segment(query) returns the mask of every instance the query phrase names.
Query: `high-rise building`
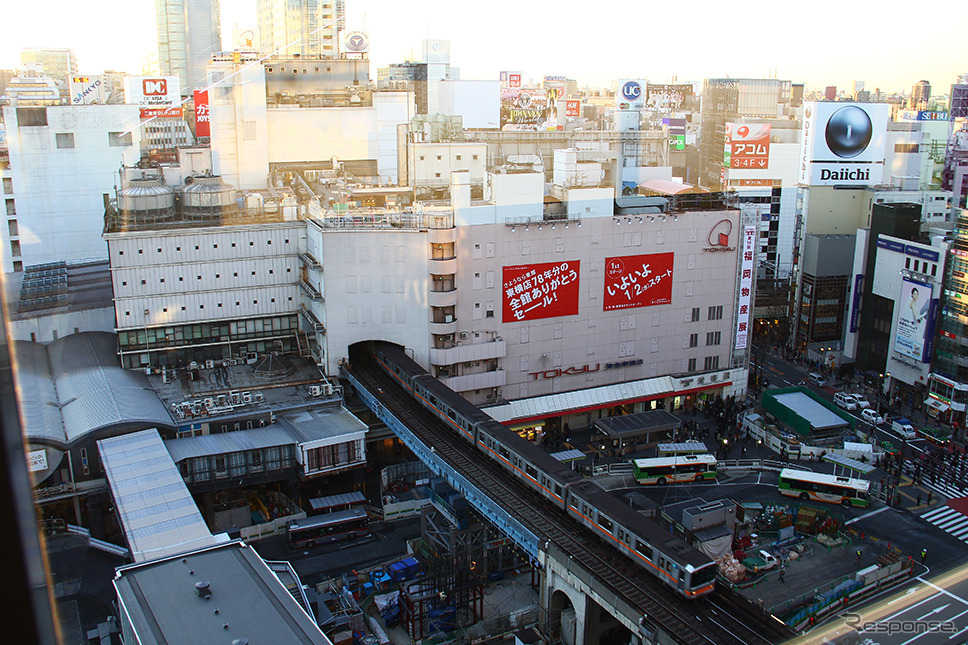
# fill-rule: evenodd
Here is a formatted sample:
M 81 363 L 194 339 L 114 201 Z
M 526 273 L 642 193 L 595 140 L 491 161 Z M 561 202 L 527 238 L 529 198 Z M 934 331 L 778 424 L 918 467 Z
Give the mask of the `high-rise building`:
M 182 93 L 191 94 L 192 90 L 206 86 L 205 67 L 212 54 L 221 51 L 219 0 L 156 0 L 157 27 L 159 58 L 159 70 L 162 75 L 178 75 Z
M 343 0 L 259 0 L 257 9 L 260 46 L 263 52 L 281 58 L 331 56 L 338 56 L 338 30 L 345 28 L 345 5 Z
M 929 81 L 925 80 L 919 80 L 912 88 L 912 93 L 909 102 L 909 107 L 913 109 L 926 109 L 928 100 L 931 95 L 931 86 Z
M 724 166 L 724 142 L 726 138 L 726 123 L 737 121 L 742 117 L 755 118 L 782 118 L 791 115 L 792 82 L 774 79 L 751 79 L 711 78 L 704 81 L 702 100 L 702 122 L 699 140 L 700 166 L 700 185 L 716 190 L 722 189 L 725 177 Z
M 76 58 L 71 50 L 67 48 L 26 48 L 21 51 L 21 60 L 22 64 L 39 63 L 43 66 L 42 70 L 44 74 L 54 79 L 59 90 L 67 90 L 69 76 L 79 71 Z

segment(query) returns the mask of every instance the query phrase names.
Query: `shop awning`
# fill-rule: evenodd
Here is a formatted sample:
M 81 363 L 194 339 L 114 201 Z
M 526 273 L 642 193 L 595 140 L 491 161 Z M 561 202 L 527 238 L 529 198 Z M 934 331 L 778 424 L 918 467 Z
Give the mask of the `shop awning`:
M 931 398 L 926 402 L 929 408 L 935 411 L 939 414 L 946 412 L 950 409 L 949 405 L 941 401 L 936 399 Z

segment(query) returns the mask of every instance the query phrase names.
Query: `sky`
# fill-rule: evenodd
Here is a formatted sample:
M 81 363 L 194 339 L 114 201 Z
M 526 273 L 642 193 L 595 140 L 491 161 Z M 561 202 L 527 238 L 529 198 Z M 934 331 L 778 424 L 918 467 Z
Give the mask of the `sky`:
M 621 78 L 645 79 L 656 83 L 698 81 L 708 77 L 771 77 L 806 83 L 810 90 L 832 85 L 849 90 L 855 80 L 865 81 L 865 89 L 909 92 L 916 80 L 930 80 L 935 93 L 945 93 L 958 74 L 968 73 L 968 48 L 961 33 L 968 22 L 968 1 L 936 0 L 920 13 L 912 1 L 885 0 L 876 4 L 857 0 L 822 0 L 784 4 L 759 0 L 671 2 L 633 2 L 629 0 L 596 0 L 584 4 L 497 0 L 470 3 L 447 0 L 346 0 L 347 28 L 368 30 L 371 41 L 371 77 L 376 78 L 376 67 L 419 57 L 421 40 L 431 38 L 451 41 L 451 64 L 459 68 L 463 79 L 495 79 L 500 70 L 522 71 L 525 79 L 539 80 L 545 75 L 563 75 L 577 80 L 580 86 L 609 87 Z M 139 73 L 143 62 L 156 48 L 154 1 L 40 0 L 40 5 L 6 0 L 0 10 L 0 68 L 16 68 L 23 47 L 68 47 L 74 50 L 82 73 L 95 74 L 109 68 Z M 233 26 L 256 28 L 256 0 L 220 0 L 224 43 L 229 43 Z

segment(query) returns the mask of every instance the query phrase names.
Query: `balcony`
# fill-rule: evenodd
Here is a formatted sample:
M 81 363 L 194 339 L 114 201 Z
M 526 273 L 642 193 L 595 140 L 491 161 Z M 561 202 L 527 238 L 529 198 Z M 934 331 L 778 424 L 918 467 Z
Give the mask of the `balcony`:
M 428 304 L 432 307 L 452 307 L 457 305 L 457 291 L 455 287 L 448 290 L 430 290 L 428 297 Z
M 431 348 L 429 358 L 431 365 L 450 365 L 460 363 L 501 358 L 506 357 L 506 343 L 502 339 L 486 342 L 480 342 L 472 343 L 465 339 L 461 339 L 458 333 L 456 346 L 448 348 Z
M 506 374 L 505 370 L 496 370 L 487 372 L 477 373 L 439 379 L 445 384 L 456 392 L 466 392 L 480 389 L 484 389 L 504 386 L 506 382 Z
M 458 327 L 458 322 L 455 316 L 444 316 L 437 320 L 432 320 L 430 324 L 430 332 L 433 334 L 456 334 Z
M 432 258 L 430 262 L 430 272 L 437 275 L 457 274 L 457 257 L 450 257 L 448 258 Z

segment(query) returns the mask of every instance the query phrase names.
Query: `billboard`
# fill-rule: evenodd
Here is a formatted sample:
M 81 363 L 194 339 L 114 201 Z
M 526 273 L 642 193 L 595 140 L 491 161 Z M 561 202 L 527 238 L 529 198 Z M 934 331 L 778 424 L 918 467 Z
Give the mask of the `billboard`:
M 106 96 L 105 92 L 106 84 L 101 75 L 81 76 L 75 76 L 71 75 L 69 79 L 69 92 L 71 105 L 103 104 L 106 100 Z
M 571 117 L 577 117 L 581 116 L 581 100 L 566 100 L 566 116 Z
M 365 53 L 369 50 L 370 40 L 367 32 L 358 30 L 341 30 L 338 35 L 341 54 L 360 55 Z
M 503 322 L 523 321 L 578 314 L 579 301 L 579 276 L 580 260 L 512 266 L 503 267 Z
M 760 169 L 767 169 L 769 162 L 769 156 L 771 128 L 770 124 L 752 124 L 726 123 L 726 143 L 724 161 L 724 165 L 729 168 Z
M 620 109 L 641 109 L 645 101 L 645 81 L 625 79 L 621 79 L 616 94 L 616 107 Z
M 684 102 L 695 93 L 691 84 L 653 84 L 649 83 L 647 89 L 645 103 L 645 107 L 652 109 L 657 109 L 678 110 L 682 108 Z
M 502 88 L 522 88 L 522 73 L 515 71 L 501 71 L 499 74 L 499 78 Z
M 929 326 L 932 301 L 932 289 L 931 285 L 903 277 L 899 301 L 899 309 L 894 350 L 903 355 L 921 361 L 925 361 L 926 338 Z
M 669 144 L 669 149 L 675 151 L 681 151 L 685 150 L 685 143 L 687 123 L 686 119 L 663 118 L 662 123 L 668 126 Z
M 502 130 L 535 130 L 557 129 L 557 94 L 554 89 L 548 90 L 529 88 L 516 88 L 508 87 L 501 90 L 501 102 L 500 121 Z
M 671 303 L 674 252 L 606 258 L 604 286 L 603 311 L 667 304 Z
M 752 300 L 754 265 L 757 236 L 757 229 L 755 225 L 744 226 L 743 241 L 743 248 L 740 278 L 740 288 L 736 321 L 735 350 L 744 349 L 748 346 L 749 338 L 749 320 L 752 307 Z
M 809 102 L 805 104 L 800 154 L 799 183 L 807 185 L 817 186 L 832 185 L 866 186 L 880 183 L 884 167 L 885 143 L 889 106 L 882 103 Z
M 170 118 L 181 117 L 180 96 L 180 84 L 177 76 L 150 77 L 135 77 L 129 76 L 124 78 L 125 103 L 139 105 L 142 119 L 155 117 Z
M 968 117 L 968 84 L 952 84 L 949 102 L 949 115 L 951 119 L 965 118 Z
M 194 97 L 195 121 L 195 137 L 210 137 L 210 121 L 208 95 L 208 90 L 194 90 Z

